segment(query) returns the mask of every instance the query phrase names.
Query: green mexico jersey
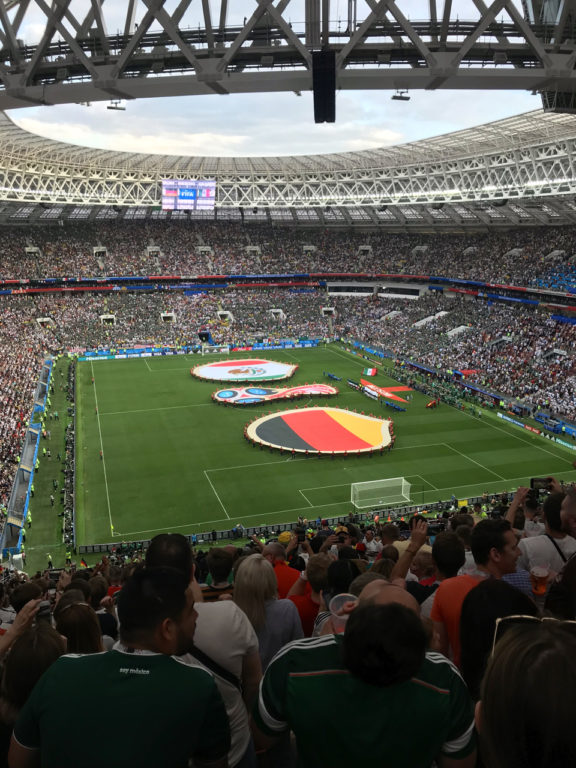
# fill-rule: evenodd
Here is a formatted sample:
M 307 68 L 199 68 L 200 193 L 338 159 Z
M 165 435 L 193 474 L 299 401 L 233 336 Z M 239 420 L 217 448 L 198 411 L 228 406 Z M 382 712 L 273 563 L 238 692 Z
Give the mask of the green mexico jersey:
M 120 765 L 124 766 L 186 768 L 191 757 L 207 760 L 219 758 L 227 754 L 230 743 L 229 725 L 223 702 L 211 675 L 204 670 L 186 665 L 175 658 L 159 654 L 127 653 L 114 650 L 107 653 L 62 657 L 51 666 L 36 685 L 17 722 L 14 733 L 16 740 L 25 747 L 39 750 L 42 768 L 80 765 L 84 768 Z M 85 699 L 84 705 L 78 697 L 75 704 L 71 703 L 70 690 L 78 691 Z
M 291 643 L 278 653 L 267 669 L 254 715 L 261 730 L 273 736 L 289 728 L 295 732 L 300 766 L 308 768 L 348 768 L 352 765 L 376 765 L 380 768 L 428 768 L 440 753 L 452 758 L 463 758 L 475 749 L 473 707 L 469 693 L 456 667 L 441 654 L 429 652 L 418 674 L 408 681 L 388 687 L 372 686 L 353 676 L 344 668 L 341 657 L 342 637 L 331 635 L 319 638 L 309 638 Z

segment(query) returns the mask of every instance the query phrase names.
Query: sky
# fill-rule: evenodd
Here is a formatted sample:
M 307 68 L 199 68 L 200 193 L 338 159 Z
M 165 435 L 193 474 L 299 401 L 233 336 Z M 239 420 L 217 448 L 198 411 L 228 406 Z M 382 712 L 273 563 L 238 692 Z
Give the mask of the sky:
M 7 114 L 23 128 L 47 137 L 86 146 L 124 151 L 184 155 L 233 156 L 267 156 L 339 152 L 388 146 L 430 137 L 541 108 L 540 98 L 525 92 L 412 91 L 408 102 L 392 101 L 390 91 L 338 91 L 336 99 L 336 124 L 314 124 L 312 93 L 270 93 L 198 96 L 129 101 L 125 111 L 107 110 L 107 102 L 95 102 L 91 106 L 69 105 L 12 110 Z M 27 43 L 37 42 L 44 28 L 43 15 L 31 5 L 30 15 L 20 32 Z M 110 0 L 105 6 L 109 34 L 123 28 L 126 0 Z M 241 24 L 244 16 L 250 17 L 258 0 L 235 0 L 229 4 L 228 24 Z M 410 18 L 427 18 L 428 0 L 398 0 L 398 4 Z M 453 17 L 472 19 L 479 15 L 472 0 L 452 0 Z M 286 17 L 296 26 L 304 17 L 303 0 L 292 0 Z M 336 20 L 347 16 L 347 0 L 331 0 L 331 12 Z M 71 7 L 79 17 L 89 0 L 71 0 Z M 365 0 L 358 0 L 358 20 L 366 16 Z M 214 18 L 218 19 L 219 0 L 209 0 Z M 197 0 L 190 5 L 190 13 L 201 13 L 202 4 Z M 188 26 L 201 21 L 194 16 L 184 20 Z M 179 0 L 164 0 L 167 11 Z
M 22 128 L 49 138 L 97 148 L 148 153 L 212 156 L 267 156 L 340 152 L 388 146 L 431 137 L 540 108 L 540 98 L 521 92 L 413 91 L 409 102 L 393 101 L 389 91 L 342 91 L 337 94 L 335 124 L 314 124 L 312 94 L 242 94 L 226 96 L 198 96 L 129 101 L 125 111 L 107 110 L 106 102 L 93 103 L 90 107 L 70 105 L 12 110 L 8 114 Z

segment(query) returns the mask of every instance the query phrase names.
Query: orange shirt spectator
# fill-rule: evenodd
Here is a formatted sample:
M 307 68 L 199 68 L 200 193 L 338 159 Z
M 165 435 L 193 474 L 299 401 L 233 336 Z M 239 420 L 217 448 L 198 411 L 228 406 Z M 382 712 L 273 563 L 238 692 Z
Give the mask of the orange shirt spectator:
M 435 593 L 435 597 L 430 617 L 435 624 L 435 631 L 444 639 L 442 651 L 448 656 L 448 645 L 451 650 L 451 657 L 456 665 L 460 667 L 460 619 L 464 598 L 480 582 L 477 577 L 466 574 L 446 579 L 439 585 Z

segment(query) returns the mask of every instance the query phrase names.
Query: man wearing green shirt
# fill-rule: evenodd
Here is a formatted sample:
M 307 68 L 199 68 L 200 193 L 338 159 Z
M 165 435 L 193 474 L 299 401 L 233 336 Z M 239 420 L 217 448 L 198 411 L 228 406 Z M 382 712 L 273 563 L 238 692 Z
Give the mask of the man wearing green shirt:
M 121 628 L 122 651 L 115 649 L 106 653 L 62 656 L 41 678 L 20 714 L 13 734 L 9 758 L 10 768 L 60 768 L 81 763 L 84 768 L 101 768 L 105 765 L 133 765 L 139 768 L 156 768 L 163 765 L 173 768 L 187 768 L 190 758 L 198 768 L 226 768 L 230 737 L 228 720 L 221 697 L 211 675 L 203 669 L 186 665 L 174 657 L 185 653 L 191 647 L 197 615 L 186 576 L 171 568 L 139 569 L 128 581 L 119 594 L 117 607 Z M 69 707 L 71 686 L 89 696 L 90 707 Z M 110 702 L 122 716 L 110 736 Z
M 260 697 L 254 712 L 256 742 L 260 746 L 270 746 L 275 737 L 290 729 L 295 733 L 300 768 L 347 768 L 351 765 L 373 765 L 382 768 L 429 768 L 435 760 L 440 768 L 474 768 L 476 759 L 472 700 L 455 666 L 439 653 L 426 652 L 427 638 L 419 617 L 417 604 L 408 594 L 388 583 L 372 591 L 372 597 L 361 601 L 350 615 L 344 635 L 332 635 L 295 641 L 280 650 L 269 666 L 262 681 Z

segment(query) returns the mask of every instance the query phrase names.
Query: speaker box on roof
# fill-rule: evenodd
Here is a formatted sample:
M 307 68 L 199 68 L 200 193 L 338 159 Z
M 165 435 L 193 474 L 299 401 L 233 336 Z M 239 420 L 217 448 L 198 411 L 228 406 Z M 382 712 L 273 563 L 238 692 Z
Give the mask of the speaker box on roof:
M 329 50 L 317 51 L 312 53 L 313 94 L 314 106 L 314 118 L 316 123 L 320 123 L 324 122 L 331 123 L 335 122 L 335 98 L 336 76 L 336 56 L 335 51 Z

